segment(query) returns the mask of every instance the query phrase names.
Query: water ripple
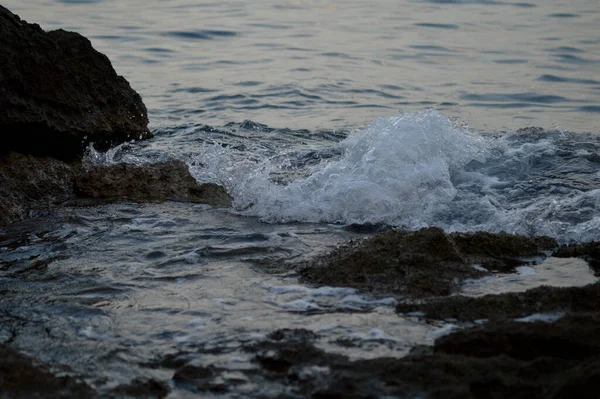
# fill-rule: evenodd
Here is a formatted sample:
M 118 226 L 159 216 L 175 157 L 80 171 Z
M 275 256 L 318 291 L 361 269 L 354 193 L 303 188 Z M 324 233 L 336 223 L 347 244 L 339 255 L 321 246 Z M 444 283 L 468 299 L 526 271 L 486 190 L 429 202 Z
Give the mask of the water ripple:
M 168 36 L 179 37 L 177 38 L 196 40 L 212 40 L 216 38 L 223 37 L 231 37 L 236 36 L 239 34 L 233 31 L 215 30 L 190 30 L 188 31 L 172 31 L 164 33 Z

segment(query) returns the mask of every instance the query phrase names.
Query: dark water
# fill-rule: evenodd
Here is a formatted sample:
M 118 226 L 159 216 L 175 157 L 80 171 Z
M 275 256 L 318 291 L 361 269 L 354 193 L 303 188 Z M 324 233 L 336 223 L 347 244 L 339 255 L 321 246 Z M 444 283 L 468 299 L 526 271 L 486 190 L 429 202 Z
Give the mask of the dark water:
M 143 205 L 126 203 L 90 207 L 68 206 L 49 216 L 15 225 L 0 234 L 0 340 L 53 365 L 56 372 L 75 372 L 103 391 L 142 375 L 169 382 L 174 371 L 155 366 L 166 354 L 192 352 L 195 362 L 237 370 L 254 367 L 240 347 L 280 327 L 308 328 L 321 334 L 320 347 L 354 357 L 403 356 L 415 344 L 427 343 L 456 327 L 450 323 L 428 324 L 394 314 L 395 299 L 358 293 L 350 289 L 303 286 L 285 265 L 327 250 L 339 242 L 366 236 L 346 228 L 351 223 L 383 224 L 412 229 L 435 225 L 450 230 L 481 230 L 552 236 L 563 242 L 600 240 L 600 127 L 600 7 L 596 0 L 560 1 L 316 1 L 193 1 L 34 0 L 3 2 L 6 7 L 47 29 L 64 28 L 84 33 L 144 97 L 156 137 L 148 142 L 124 144 L 103 155 L 92 150 L 88 163 L 144 163 L 172 157 L 185 159 L 196 179 L 224 184 L 235 200 L 232 210 L 179 204 Z M 583 285 L 595 280 L 586 263 L 569 260 L 569 268 L 557 261 L 521 269 L 518 274 L 466 284 L 464 293 L 471 295 L 548 285 Z M 238 387 L 235 395 L 278 396 L 250 383 Z M 172 384 L 174 398 L 192 395 Z M 341 338 L 356 343 L 351 348 L 334 343 Z M 264 271 L 277 264 L 275 275 Z

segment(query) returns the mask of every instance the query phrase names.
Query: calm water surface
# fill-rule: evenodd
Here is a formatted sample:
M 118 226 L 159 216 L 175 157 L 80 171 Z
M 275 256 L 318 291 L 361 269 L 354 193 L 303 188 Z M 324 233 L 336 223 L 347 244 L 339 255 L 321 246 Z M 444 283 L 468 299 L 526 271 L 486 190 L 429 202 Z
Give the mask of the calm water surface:
M 559 127 L 574 131 L 599 131 L 600 111 L 600 3 L 596 0 L 402 0 L 346 1 L 324 0 L 260 0 L 256 1 L 126 0 L 9 0 L 2 3 L 28 21 L 40 23 L 44 29 L 73 29 L 90 38 L 96 48 L 109 56 L 118 72 L 124 75 L 141 94 L 149 108 L 153 127 L 187 123 L 224 124 L 248 119 L 281 128 L 330 128 L 363 126 L 379 116 L 432 107 L 477 129 L 490 130 L 516 129 L 526 126 Z

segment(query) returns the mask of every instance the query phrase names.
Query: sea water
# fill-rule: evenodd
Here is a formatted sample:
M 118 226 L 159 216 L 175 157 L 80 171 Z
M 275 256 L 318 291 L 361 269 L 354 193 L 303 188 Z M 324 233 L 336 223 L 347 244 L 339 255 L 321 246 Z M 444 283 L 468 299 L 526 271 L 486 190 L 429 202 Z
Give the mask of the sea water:
M 320 334 L 319 347 L 356 358 L 405 355 L 413 345 L 426 343 L 460 326 L 448 323 L 426 324 L 416 317 L 398 317 L 393 310 L 397 299 L 347 288 L 303 285 L 287 266 L 333 248 L 336 244 L 369 235 L 346 226 L 360 224 L 411 229 L 437 225 L 449 231 L 487 231 L 552 236 L 562 243 L 600 240 L 600 136 L 600 7 L 595 0 L 560 1 L 456 0 L 407 1 L 200 1 L 32 0 L 3 2 L 12 11 L 46 29 L 64 28 L 84 34 L 98 50 L 108 55 L 117 71 L 126 77 L 147 103 L 154 140 L 124 144 L 102 154 L 91 147 L 85 162 L 146 164 L 174 157 L 184 160 L 197 181 L 223 184 L 235 200 L 229 209 L 174 203 L 148 205 L 124 203 L 91 207 L 65 207 L 52 215 L 12 226 L 0 241 L 0 339 L 64 372 L 66 366 L 103 390 L 141 375 L 169 381 L 173 371 L 148 366 L 167 354 L 199 353 L 197 361 L 233 369 L 251 366 L 250 357 L 238 348 L 279 328 L 307 328 Z M 570 264 L 576 272 L 565 276 L 566 265 L 555 260 L 544 265 L 522 267 L 517 274 L 465 284 L 463 293 L 473 295 L 545 285 L 584 284 L 596 279 L 583 262 Z

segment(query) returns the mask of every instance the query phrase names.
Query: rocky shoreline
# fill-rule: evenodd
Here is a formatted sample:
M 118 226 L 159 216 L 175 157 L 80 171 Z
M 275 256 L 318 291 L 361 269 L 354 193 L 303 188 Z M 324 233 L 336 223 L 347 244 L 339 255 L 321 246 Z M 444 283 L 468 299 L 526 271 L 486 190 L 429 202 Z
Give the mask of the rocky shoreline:
M 600 297 L 600 282 L 581 287 L 541 287 L 518 293 L 503 293 L 475 298 L 455 295 L 461 280 L 500 271 L 506 273 L 527 258 L 575 254 L 593 264 L 597 258 L 596 245 L 591 243 L 559 247 L 555 241 L 547 237 L 530 238 L 502 233 L 444 233 L 441 229 L 430 228 L 415 232 L 387 231 L 363 240 L 342 245 L 330 253 L 298 265 L 300 274 L 307 283 L 358 287 L 362 291 L 383 296 L 396 294 L 400 302 L 396 309 L 400 317 L 418 318 L 431 323 L 456 323 L 454 330 L 436 340 L 433 346 L 415 346 L 405 358 L 380 358 L 365 360 L 352 360 L 345 356 L 326 352 L 318 347 L 320 336 L 312 331 L 283 329 L 274 331 L 262 341 L 245 345 L 244 350 L 252 355 L 257 368 L 242 373 L 238 383 L 271 384 L 273 389 L 289 397 L 335 398 L 413 397 L 452 398 L 477 397 L 536 398 L 597 397 L 595 382 L 600 375 L 600 312 L 597 304 Z M 189 353 L 178 353 L 158 361 L 153 367 L 173 369 L 173 383 L 178 388 L 201 394 L 236 394 L 236 388 L 227 382 L 228 369 L 195 365 Z M 471 267 L 475 263 L 484 265 L 483 270 Z
M 81 161 L 86 150 L 92 142 L 96 149 L 103 150 L 125 142 L 151 138 L 146 107 L 138 93 L 134 91 L 126 80 L 115 72 L 108 58 L 94 49 L 88 39 L 76 33 L 61 30 L 45 32 L 38 25 L 25 22 L 0 5 L 0 62 L 3 66 L 0 72 L 0 187 L 0 226 L 48 211 L 69 199 L 85 197 L 145 202 L 186 201 L 227 207 L 231 201 L 223 188 L 212 184 L 197 184 L 183 162 L 175 160 L 147 166 L 121 165 L 84 168 Z
M 245 345 L 243 350 L 252 355 L 256 368 L 243 370 L 230 379 L 230 370 L 192 364 L 183 353 L 162 356 L 149 366 L 171 371 L 170 381 L 138 380 L 101 395 L 75 376 L 52 374 L 51 368 L 11 349 L 9 340 L 0 345 L 0 396 L 13 398 L 80 397 L 166 397 L 172 387 L 196 393 L 233 394 L 236 383 L 268 384 L 284 397 L 344 398 L 401 397 L 597 397 L 595 382 L 600 375 L 600 283 L 569 288 L 541 287 L 518 293 L 505 293 L 473 298 L 456 294 L 464 280 L 510 272 L 528 259 L 551 256 L 582 258 L 599 276 L 600 245 L 596 242 L 565 246 L 548 237 L 533 238 L 500 233 L 447 233 L 436 227 L 413 232 L 389 230 L 341 246 L 327 254 L 294 266 L 301 280 L 307 284 L 352 287 L 374 295 L 391 295 L 398 298 L 397 313 L 402 316 L 457 324 L 457 330 L 436 340 L 432 347 L 418 346 L 407 357 L 352 360 L 342 355 L 328 353 L 317 347 L 320 336 L 311 331 L 279 329 L 260 341 Z M 94 50 L 88 40 L 76 33 L 61 31 L 45 32 L 37 25 L 24 22 L 0 5 L 0 141 L 0 227 L 42 213 L 47 213 L 73 199 L 146 202 L 181 201 L 228 207 L 232 200 L 222 186 L 197 183 L 182 161 L 171 160 L 151 165 L 115 165 L 83 167 L 81 159 L 90 142 L 102 150 L 127 141 L 150 138 L 146 109 L 139 95 L 114 71 L 107 57 Z M 517 320 L 540 313 L 554 314 L 551 320 Z M 0 292 L 1 298 L 11 292 Z

